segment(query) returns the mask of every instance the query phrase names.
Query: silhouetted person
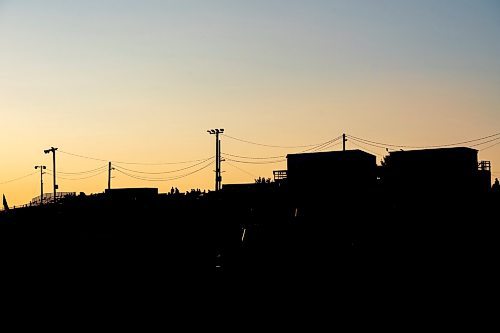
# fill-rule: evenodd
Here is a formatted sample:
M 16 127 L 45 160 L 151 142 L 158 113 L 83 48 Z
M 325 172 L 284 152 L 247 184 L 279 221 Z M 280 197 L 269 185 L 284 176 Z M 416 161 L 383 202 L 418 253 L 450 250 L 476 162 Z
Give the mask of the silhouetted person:
M 172 187 L 170 191 L 170 195 L 171 193 L 173 195 L 175 192 L 174 187 Z
M 497 177 L 495 180 L 495 182 L 492 187 L 492 191 L 496 193 L 500 193 L 500 183 Z

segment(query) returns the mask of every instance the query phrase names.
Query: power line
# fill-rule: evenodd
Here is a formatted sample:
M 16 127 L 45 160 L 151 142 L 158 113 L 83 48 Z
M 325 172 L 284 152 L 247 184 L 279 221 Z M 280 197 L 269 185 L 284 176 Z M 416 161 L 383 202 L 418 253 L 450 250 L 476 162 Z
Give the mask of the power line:
M 322 145 L 322 143 L 305 145 L 291 146 L 272 145 L 259 143 L 254 142 L 230 136 L 226 134 L 222 134 L 224 137 L 249 144 L 266 147 L 275 148 L 291 149 L 298 148 L 317 147 L 317 146 Z
M 339 136 L 333 139 L 316 146 L 312 148 L 304 150 L 298 153 L 300 153 L 312 152 L 317 151 L 325 148 L 329 145 L 342 138 L 342 136 Z
M 203 159 L 198 159 L 185 161 L 167 162 L 153 163 L 133 162 L 121 161 L 111 160 L 111 162 L 120 164 L 137 165 L 166 165 L 185 164 L 198 162 L 203 161 L 209 159 L 207 158 Z M 109 160 L 102 159 L 83 155 L 71 153 L 69 152 L 59 150 L 59 152 L 68 155 L 85 159 L 87 159 L 105 162 L 109 162 Z
M 76 157 L 92 160 L 101 161 L 106 162 L 106 160 L 92 157 L 76 154 L 59 150 L 59 152 L 64 154 Z
M 262 160 L 277 159 L 286 157 L 286 155 L 273 156 L 267 157 L 259 157 L 243 156 L 231 154 L 225 152 L 223 155 L 226 155 L 231 157 L 247 159 L 260 160 Z
M 494 137 L 500 136 L 500 132 L 495 134 L 471 140 L 453 143 L 449 144 L 435 145 L 420 146 L 398 145 L 373 141 L 357 137 L 351 135 L 347 135 L 351 138 L 359 140 L 365 142 L 382 146 L 386 147 L 409 148 L 421 149 L 428 148 L 433 148 L 448 147 L 461 145 L 485 140 Z M 479 145 L 484 143 L 479 143 L 481 144 L 471 145 L 474 146 Z M 494 141 L 500 138 L 497 138 L 490 141 Z
M 330 149 L 343 143 L 341 142 L 333 142 L 323 147 L 322 147 L 311 151 L 314 152 L 318 152 L 323 151 L 327 149 Z
M 116 171 L 121 173 L 131 178 L 132 178 L 145 181 L 161 181 L 159 182 L 175 180 L 187 177 L 191 175 L 201 171 L 207 168 L 213 164 L 212 160 L 211 162 L 200 168 L 196 170 L 186 174 L 173 177 L 165 178 L 151 178 L 134 175 L 128 173 L 117 168 Z
M 483 142 L 472 145 L 469 147 L 475 147 L 484 145 L 488 143 L 493 142 L 500 140 L 500 138 L 497 138 Z M 493 145 L 494 146 L 497 144 Z
M 271 164 L 278 163 L 286 161 L 286 159 L 282 159 L 274 161 L 265 161 L 261 162 L 253 161 L 247 161 L 237 160 L 231 159 L 226 157 L 225 160 L 232 162 L 238 163 L 251 164 Z M 224 153 L 223 155 L 225 156 Z
M 136 170 L 130 169 L 114 164 L 114 167 L 119 168 L 126 171 L 134 173 L 145 174 L 157 175 L 160 174 L 165 174 L 178 172 L 190 169 L 202 164 L 214 158 L 214 156 L 193 165 L 179 169 L 166 171 L 158 172 L 149 172 Z
M 500 142 L 498 142 L 494 144 L 484 148 L 480 149 L 480 151 L 483 151 L 494 147 L 500 144 Z
M 377 148 L 386 150 L 387 148 L 382 146 L 366 142 L 362 141 L 359 140 L 349 136 L 350 141 L 352 142 L 356 142 L 364 144 L 370 146 L 375 147 Z
M 287 157 L 285 156 L 287 155 L 270 156 L 266 157 L 244 156 L 226 153 L 223 154 L 232 157 L 245 159 L 258 160 L 280 159 Z M 342 137 L 340 136 L 339 136 L 339 137 L 323 143 L 312 148 L 303 151 L 300 153 L 303 153 L 311 151 L 317 151 L 329 148 L 336 145 L 340 143 L 333 144 Z
M 72 181 L 83 180 L 92 178 L 100 175 L 106 172 L 107 172 L 107 170 L 103 170 L 95 174 L 88 176 L 77 178 L 70 178 L 58 176 L 58 179 L 60 179 Z M 47 174 L 51 175 L 53 174 L 49 172 Z
M 377 156 L 381 157 L 384 155 L 382 155 L 364 147 L 360 145 L 354 141 L 351 141 L 351 145 L 352 144 L 358 147 L 359 148 L 360 148 L 369 152 Z
M 118 169 L 116 169 L 116 171 L 125 175 L 131 178 L 144 181 L 153 182 L 164 182 L 171 181 L 187 177 L 204 169 L 205 169 L 211 165 L 212 164 L 210 164 L 198 170 L 188 174 L 176 177 L 166 178 L 158 178 L 152 179 L 154 178 L 147 178 L 134 175 L 127 173 Z
M 58 174 L 75 175 L 87 174 L 99 171 L 104 169 L 108 166 L 106 165 L 105 165 L 98 168 L 90 170 L 83 171 L 77 172 L 66 172 L 58 171 Z M 49 169 L 47 170 L 51 171 L 53 170 Z
M 239 170 L 240 171 L 249 175 L 254 178 L 258 177 L 257 176 L 247 171 L 246 170 L 239 167 L 227 161 L 225 163 L 230 166 L 234 168 Z
M 0 182 L 0 185 L 2 185 L 17 181 L 31 176 L 37 173 L 38 172 L 34 172 L 29 174 L 28 174 L 24 176 L 19 177 L 17 178 L 2 182 Z

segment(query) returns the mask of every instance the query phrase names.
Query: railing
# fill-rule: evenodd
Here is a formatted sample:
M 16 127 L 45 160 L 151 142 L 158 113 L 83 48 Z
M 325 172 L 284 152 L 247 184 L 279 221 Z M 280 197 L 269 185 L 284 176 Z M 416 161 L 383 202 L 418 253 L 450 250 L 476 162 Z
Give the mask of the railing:
M 58 192 L 56 195 L 56 200 L 59 200 L 68 196 L 76 196 L 76 192 Z M 53 193 L 44 193 L 43 196 L 43 202 L 45 203 L 49 203 L 53 201 Z M 31 204 L 34 205 L 39 205 L 41 202 L 41 196 L 37 196 L 31 200 Z
M 286 180 L 287 178 L 287 170 L 275 170 L 277 171 L 273 171 L 274 179 L 275 181 L 279 181 Z
M 478 165 L 478 170 L 483 171 L 491 171 L 491 162 L 489 161 L 480 161 Z

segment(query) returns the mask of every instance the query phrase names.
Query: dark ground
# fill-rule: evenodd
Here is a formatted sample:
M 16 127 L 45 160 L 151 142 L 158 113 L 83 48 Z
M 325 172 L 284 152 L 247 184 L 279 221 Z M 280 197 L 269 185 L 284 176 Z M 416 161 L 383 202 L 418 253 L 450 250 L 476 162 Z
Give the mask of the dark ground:
M 18 209 L 0 214 L 0 251 L 4 268 L 28 269 L 65 268 L 99 273 L 114 272 L 161 276 L 181 271 L 208 271 L 213 269 L 213 247 L 216 247 L 216 272 L 328 274 L 343 278 L 370 276 L 427 276 L 445 273 L 489 275 L 495 269 L 499 251 L 498 230 L 500 197 L 492 193 L 473 198 L 433 196 L 419 196 L 392 198 L 379 194 L 344 194 L 340 196 L 308 196 L 307 200 L 296 201 L 286 193 L 274 190 L 264 189 L 258 193 L 234 195 L 212 193 L 203 197 L 160 196 L 153 200 L 140 201 L 112 200 L 104 195 L 70 198 L 56 205 Z

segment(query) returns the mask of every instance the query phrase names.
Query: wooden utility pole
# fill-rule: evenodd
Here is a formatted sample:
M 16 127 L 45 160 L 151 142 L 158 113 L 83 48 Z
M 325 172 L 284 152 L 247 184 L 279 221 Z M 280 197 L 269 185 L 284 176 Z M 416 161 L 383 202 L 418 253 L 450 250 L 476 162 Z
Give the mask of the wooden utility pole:
M 114 170 L 114 168 L 112 166 L 112 162 L 109 162 L 108 169 L 108 190 L 111 190 L 111 177 L 112 179 L 111 174 L 112 170 Z

